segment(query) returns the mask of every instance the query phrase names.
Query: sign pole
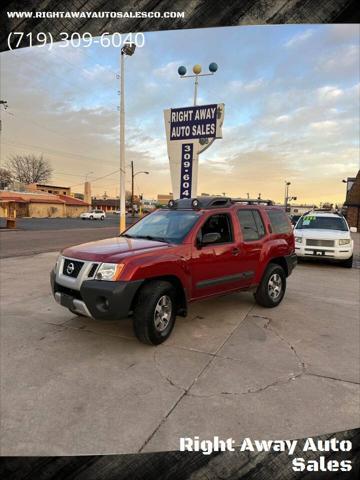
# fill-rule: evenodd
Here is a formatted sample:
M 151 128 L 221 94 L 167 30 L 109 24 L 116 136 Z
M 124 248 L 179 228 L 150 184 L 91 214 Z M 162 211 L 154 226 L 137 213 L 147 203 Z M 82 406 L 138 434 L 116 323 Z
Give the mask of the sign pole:
M 194 94 L 194 106 L 198 105 L 197 104 L 197 100 L 198 84 L 198 75 L 195 75 L 195 79 Z

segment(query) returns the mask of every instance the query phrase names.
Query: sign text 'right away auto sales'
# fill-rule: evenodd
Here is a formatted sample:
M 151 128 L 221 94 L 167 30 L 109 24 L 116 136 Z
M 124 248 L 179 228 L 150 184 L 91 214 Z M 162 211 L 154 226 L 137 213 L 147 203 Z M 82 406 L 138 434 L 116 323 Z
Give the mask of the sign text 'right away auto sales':
M 170 140 L 179 140 L 203 138 L 214 138 L 216 135 L 217 104 L 214 105 L 210 105 L 195 107 L 197 106 L 191 107 L 171 109 L 171 115 L 170 119 L 171 123 L 170 128 Z

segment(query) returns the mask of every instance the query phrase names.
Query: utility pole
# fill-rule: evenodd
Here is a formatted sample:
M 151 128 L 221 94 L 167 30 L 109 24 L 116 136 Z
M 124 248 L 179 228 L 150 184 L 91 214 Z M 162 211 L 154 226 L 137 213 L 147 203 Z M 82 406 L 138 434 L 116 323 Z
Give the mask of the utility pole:
M 5 100 L 0 100 L 0 106 L 3 105 L 5 111 L 6 109 L 7 111 L 8 106 L 8 102 Z M 2 127 L 2 121 L 0 117 L 0 133 L 1 135 Z
M 134 217 L 134 164 L 132 160 L 131 163 L 131 200 L 131 207 L 132 217 Z

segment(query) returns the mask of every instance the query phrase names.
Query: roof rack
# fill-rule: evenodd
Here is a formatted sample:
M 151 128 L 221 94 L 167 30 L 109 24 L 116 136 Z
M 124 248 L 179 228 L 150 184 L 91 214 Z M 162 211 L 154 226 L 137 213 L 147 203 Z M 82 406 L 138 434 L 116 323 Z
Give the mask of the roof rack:
M 314 208 L 302 214 L 302 216 L 308 215 L 309 214 L 313 212 L 326 213 L 337 215 L 341 217 L 345 216 L 340 212 L 337 210 L 333 210 L 325 208 L 325 209 L 318 208 Z
M 203 196 L 192 198 L 186 198 L 174 200 L 170 200 L 168 203 L 168 207 L 171 209 L 190 209 L 195 210 L 215 208 L 222 207 L 228 207 L 232 205 L 231 198 L 227 197 L 213 196 L 214 197 Z
M 218 196 L 200 196 L 193 198 L 186 198 L 174 200 L 170 200 L 168 203 L 168 208 L 173 209 L 189 209 L 193 210 L 208 209 L 223 207 L 230 207 L 236 203 L 250 205 L 274 205 L 274 202 L 270 200 L 260 199 L 250 199 L 234 198 Z
M 231 199 L 233 203 L 239 203 L 247 205 L 275 205 L 275 204 L 272 200 L 264 199 L 251 199 L 245 198 L 247 199 L 239 198 L 233 198 Z

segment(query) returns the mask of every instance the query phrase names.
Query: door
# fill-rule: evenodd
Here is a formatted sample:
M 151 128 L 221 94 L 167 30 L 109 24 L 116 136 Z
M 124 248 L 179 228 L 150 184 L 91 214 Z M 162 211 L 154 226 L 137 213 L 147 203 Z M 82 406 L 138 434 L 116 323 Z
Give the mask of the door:
M 200 298 L 221 293 L 230 290 L 235 290 L 239 288 L 241 277 L 239 270 L 239 262 L 235 260 L 239 252 L 234 231 L 231 214 L 226 212 L 213 214 L 207 217 L 199 228 L 196 235 L 196 240 L 192 250 L 191 268 L 192 288 L 192 298 Z M 203 244 L 202 241 L 208 233 L 218 233 L 218 239 L 214 242 L 210 244 Z
M 259 210 L 257 209 L 247 209 L 239 208 L 236 213 L 240 226 L 241 238 L 239 246 L 240 251 L 239 260 L 241 262 L 242 270 L 244 277 L 243 286 L 247 286 L 251 284 L 255 276 L 257 268 L 259 266 L 263 243 L 266 232 L 263 220 Z

